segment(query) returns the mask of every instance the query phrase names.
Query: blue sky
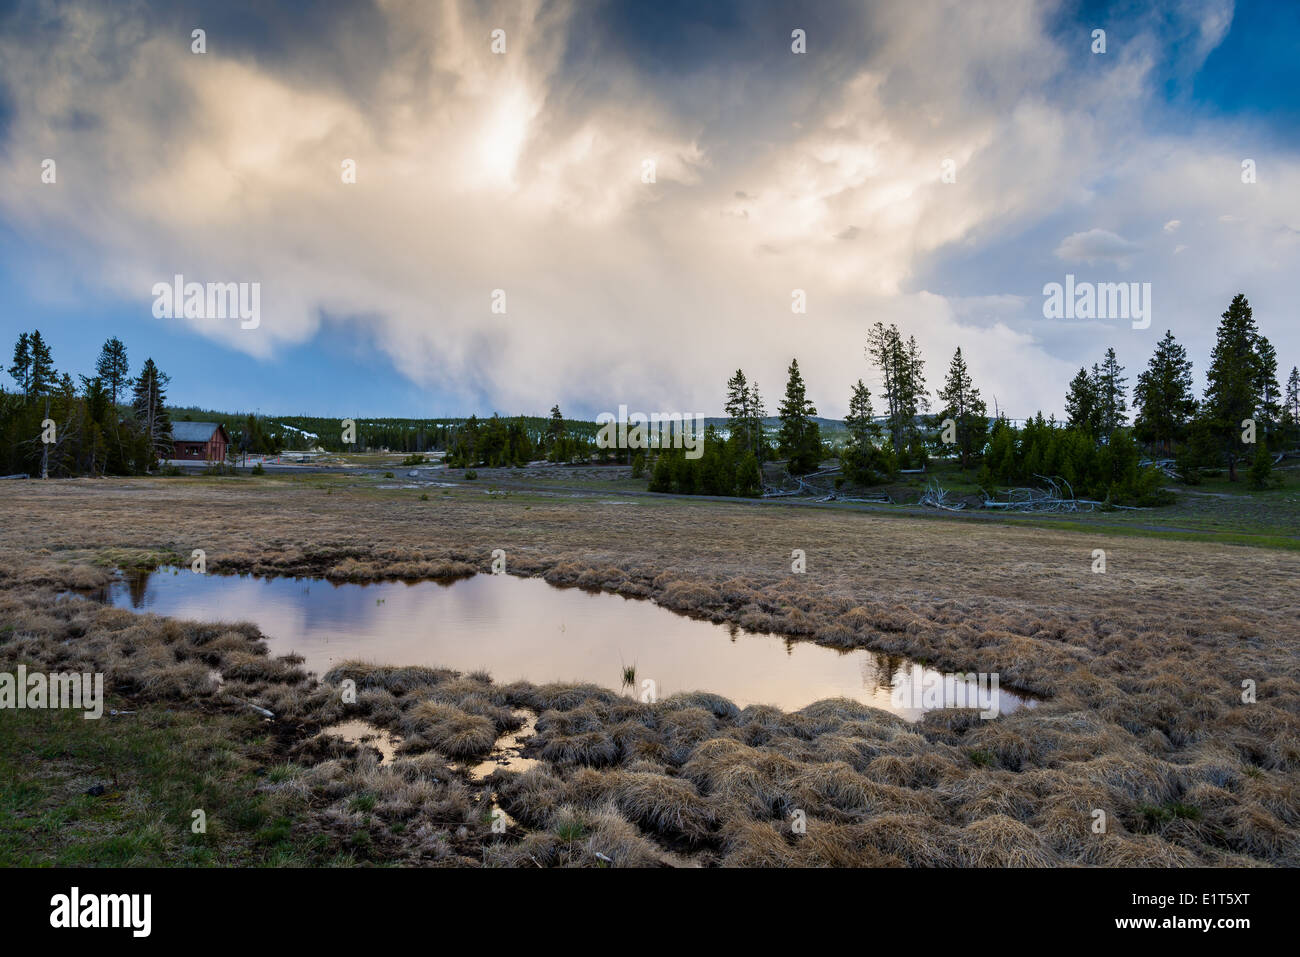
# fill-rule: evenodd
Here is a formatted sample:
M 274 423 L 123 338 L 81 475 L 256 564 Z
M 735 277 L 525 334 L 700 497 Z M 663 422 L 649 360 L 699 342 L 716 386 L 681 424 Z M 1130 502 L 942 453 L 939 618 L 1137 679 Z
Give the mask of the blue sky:
M 922 343 L 933 388 L 959 345 L 985 394 L 1016 416 L 1059 410 L 1068 376 L 1115 346 L 1133 381 L 1165 328 L 1172 329 L 1203 373 L 1218 317 L 1236 291 L 1246 293 L 1285 370 L 1300 362 L 1293 284 L 1300 264 L 1300 5 L 1284 3 L 1035 3 L 947 4 L 655 4 L 532 2 L 390 9 L 341 3 L 319 5 L 310 18 L 275 4 L 0 4 L 0 332 L 5 358 L 20 330 L 41 329 L 61 370 L 87 374 L 105 337 L 123 338 L 135 368 L 149 355 L 171 376 L 173 402 L 273 414 L 442 416 L 495 411 L 543 414 L 557 400 L 572 415 L 630 408 L 720 413 L 724 379 L 742 365 L 775 406 L 790 357 L 797 357 L 821 413 L 842 416 L 852 381 L 878 382 L 861 351 L 871 321 L 895 322 Z M 1044 320 L 1042 287 L 1071 273 L 1084 281 L 1152 283 L 1153 324 L 1143 331 L 1125 322 Z M 155 319 L 150 288 L 180 272 L 193 281 L 261 282 L 263 318 L 253 331 L 225 319 Z M 808 314 L 790 314 L 791 290 L 806 291 Z M 207 52 L 191 53 L 191 28 L 206 29 Z M 341 183 L 342 159 L 357 161 L 357 184 Z M 791 53 L 791 29 L 806 30 L 807 53 Z M 488 308 L 495 288 L 509 297 L 504 317 Z M 57 183 L 40 182 L 44 158 L 57 161 Z M 1255 160 L 1258 182 L 1241 183 L 1242 160 Z M 507 31 L 504 55 L 488 48 L 495 28 Z M 1096 27 L 1106 29 L 1106 53 L 1089 50 Z M 956 183 L 939 180 L 944 159 L 955 161 Z M 642 182 L 644 161 L 655 161 L 656 182 Z

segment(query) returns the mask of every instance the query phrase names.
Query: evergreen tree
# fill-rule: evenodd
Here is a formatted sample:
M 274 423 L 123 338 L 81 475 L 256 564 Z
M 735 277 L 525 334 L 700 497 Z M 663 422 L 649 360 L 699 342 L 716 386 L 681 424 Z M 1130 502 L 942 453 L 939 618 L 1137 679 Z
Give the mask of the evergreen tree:
M 16 343 L 11 367 L 7 371 L 18 384 L 25 398 L 31 398 L 51 395 L 59 385 L 50 350 L 38 330 L 30 334 L 21 332 Z
M 1134 432 L 1138 439 L 1165 453 L 1172 452 L 1175 442 L 1184 439 L 1188 423 L 1197 408 L 1192 389 L 1192 363 L 1187 357 L 1186 351 L 1168 329 L 1149 361 L 1148 368 L 1139 375 L 1134 390 L 1134 402 L 1138 410 L 1134 424 Z
M 165 387 L 171 379 L 159 370 L 150 357 L 145 363 L 139 376 L 134 382 L 133 393 L 133 408 L 137 421 L 147 440 L 154 461 L 171 457 L 173 446 L 171 437 L 172 429 L 165 403 Z
M 1071 381 L 1065 403 L 1065 408 L 1068 427 L 1094 435 L 1098 432 L 1099 417 L 1099 407 L 1095 379 L 1082 367 Z
M 551 409 L 548 427 L 548 434 L 552 440 L 562 437 L 565 433 L 564 419 L 557 402 Z
M 857 446 L 873 445 L 879 433 L 879 427 L 874 421 L 874 412 L 869 389 L 860 378 L 852 389 L 848 414 L 844 420 L 850 436 L 850 443 Z
M 1242 456 L 1242 441 L 1243 421 L 1254 417 L 1259 406 L 1260 369 L 1256 349 L 1258 335 L 1251 308 L 1244 294 L 1237 294 L 1221 317 L 1207 375 L 1207 387 L 1202 405 L 1202 418 L 1207 432 L 1214 437 L 1219 448 L 1226 457 L 1231 481 L 1237 481 L 1237 464 Z
M 895 451 L 902 450 L 904 438 L 901 381 L 905 374 L 900 334 L 896 325 L 886 326 L 878 320 L 868 333 L 867 356 L 880 372 L 882 379 L 882 397 L 886 403 L 885 413 L 888 429 Z
M 782 422 L 778 439 L 779 452 L 788 460 L 788 470 L 795 475 L 806 474 L 816 469 L 820 461 L 821 446 L 819 425 L 811 419 L 816 415 L 816 409 L 807 398 L 805 386 L 796 360 L 792 359 L 785 396 L 778 409 Z
M 758 460 L 762 461 L 766 446 L 762 421 L 766 414 L 763 401 L 756 381 L 749 381 L 739 368 L 728 381 L 725 408 L 728 418 L 729 441 L 738 455 L 747 450 L 754 453 Z
M 1126 386 L 1127 380 L 1122 374 L 1124 370 L 1118 363 L 1115 351 L 1112 346 L 1107 351 L 1100 367 L 1094 366 L 1094 378 L 1100 436 L 1109 441 L 1117 429 L 1127 424 Z
M 31 395 L 36 397 L 51 395 L 59 385 L 50 350 L 38 330 L 33 332 L 29 340 L 31 361 L 29 382 Z
M 750 447 L 759 462 L 763 461 L 766 456 L 767 446 L 764 430 L 763 420 L 766 416 L 765 406 L 756 381 L 751 381 L 750 386 L 749 400 L 750 418 L 748 433 L 750 441 Z
M 886 403 L 887 426 L 895 449 L 899 453 L 919 445 L 918 414 L 929 409 L 929 403 L 924 383 L 924 362 L 913 336 L 905 344 L 896 325 L 885 326 L 878 321 L 868 333 L 867 355 L 880 371 L 882 378 L 882 395 Z
M 740 458 L 736 465 L 735 488 L 735 494 L 744 497 L 759 497 L 762 492 L 762 474 L 757 457 L 750 451 L 746 451 Z
M 1255 335 L 1257 409 L 1255 416 L 1266 439 L 1271 439 L 1281 416 L 1281 390 L 1277 378 L 1278 363 L 1275 351 L 1268 339 L 1262 335 Z
M 1300 367 L 1293 366 L 1287 382 L 1283 417 L 1293 441 L 1300 440 Z
M 925 385 L 924 368 L 925 364 L 914 336 L 909 336 L 907 347 L 907 359 L 905 384 L 906 388 L 905 395 L 911 415 L 909 424 L 915 437 L 917 428 L 916 423 L 916 416 L 921 413 L 928 413 L 930 409 L 928 390 Z
M 115 405 L 119 402 L 122 391 L 128 383 L 129 375 L 129 368 L 126 348 L 119 338 L 113 337 L 104 343 L 96 365 L 96 371 Z
M 1249 484 L 1253 489 L 1262 490 L 1270 487 L 1273 466 L 1272 457 L 1269 451 L 1267 441 L 1261 438 L 1257 443 L 1255 455 L 1249 474 Z
M 753 449 L 753 441 L 750 432 L 753 423 L 752 396 L 749 385 L 743 370 L 737 369 L 735 373 L 727 382 L 727 396 L 724 408 L 728 418 L 728 429 L 731 440 L 741 449 Z
M 21 332 L 16 342 L 13 355 L 13 364 L 9 367 L 8 372 L 18 385 L 21 394 L 25 397 L 31 397 L 31 362 L 30 335 L 26 332 Z
M 671 453 L 675 450 L 667 449 L 659 452 L 656 457 L 651 479 L 648 487 L 648 491 L 668 493 L 674 491 L 674 475 L 675 457 Z
M 978 389 L 974 386 L 959 346 L 954 353 L 943 389 L 937 392 L 937 396 L 944 406 L 937 416 L 942 419 L 952 419 L 955 425 L 956 443 L 963 468 L 968 467 L 972 453 L 984 445 L 987 431 L 987 409 Z
M 870 390 L 861 379 L 853 386 L 848 411 L 845 421 L 849 434 L 849 440 L 840 455 L 841 467 L 846 477 L 860 485 L 873 485 L 888 480 L 897 469 L 891 446 L 880 448 L 877 443 L 881 430 L 879 424 L 875 422 Z

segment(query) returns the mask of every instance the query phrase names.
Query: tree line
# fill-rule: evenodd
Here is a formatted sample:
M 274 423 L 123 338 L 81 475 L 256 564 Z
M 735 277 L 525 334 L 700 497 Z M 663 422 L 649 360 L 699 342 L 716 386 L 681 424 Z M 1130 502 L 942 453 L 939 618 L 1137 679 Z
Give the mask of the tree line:
M 1277 352 L 1258 328 L 1245 295 L 1237 294 L 1220 318 L 1202 397 L 1194 396 L 1191 359 L 1168 330 L 1131 390 L 1113 347 L 1090 369 L 1082 366 L 1067 386 L 1064 422 L 1038 414 L 1017 428 L 1000 412 L 991 417 L 958 346 L 932 404 L 920 347 L 893 324 L 876 323 L 868 330 L 864 356 L 877 372 L 881 390 L 876 398 L 861 378 L 851 386 L 843 439 L 824 439 L 796 358 L 790 362 L 774 435 L 765 430 L 766 407 L 757 383 L 739 369 L 726 383 L 726 429 L 707 428 L 698 459 L 684 449 L 638 450 L 598 448 L 596 423 L 566 419 L 556 404 L 549 415 L 430 420 L 380 419 L 357 421 L 356 443 L 343 445 L 339 419 L 295 416 L 276 426 L 257 417 L 168 409 L 165 392 L 170 380 L 149 358 L 132 378 L 125 345 L 116 337 L 105 341 L 90 377 L 59 373 L 41 332 L 20 333 L 8 371 L 18 389 L 0 388 L 0 472 L 59 475 L 137 474 L 171 456 L 172 415 L 223 422 L 235 450 L 272 454 L 291 448 L 378 449 L 416 453 L 444 450 L 449 467 L 521 466 L 541 458 L 556 463 L 616 462 L 632 465 L 635 476 L 649 469 L 651 490 L 720 495 L 761 495 L 764 464 L 782 461 L 790 475 L 805 475 L 836 459 L 845 479 L 866 487 L 893 481 L 902 473 L 923 469 L 938 455 L 976 471 L 981 485 L 1029 484 L 1042 475 L 1061 476 L 1082 496 L 1144 504 L 1161 500 L 1162 473 L 1142 465 L 1142 457 L 1170 460 L 1183 480 L 1195 483 L 1202 469 L 1226 468 L 1232 482 L 1248 457 L 1252 485 L 1269 484 L 1273 449 L 1300 442 L 1300 370 L 1293 366 L 1284 388 L 1279 384 Z
M 105 341 L 95 366 L 95 375 L 76 377 L 56 371 L 51 351 L 39 330 L 20 333 L 7 372 L 18 387 L 13 392 L 0 385 L 0 469 L 3 473 L 58 476 L 79 475 L 136 474 L 152 468 L 159 458 L 171 455 L 171 425 L 165 403 L 168 376 L 160 371 L 151 358 L 146 360 L 136 377 L 131 377 L 125 344 L 115 337 Z
M 1238 481 L 1238 465 L 1249 456 L 1251 485 L 1269 485 L 1273 450 L 1300 442 L 1300 370 L 1293 366 L 1284 390 L 1279 386 L 1276 351 L 1256 325 L 1246 296 L 1238 294 L 1220 318 L 1203 396 L 1194 395 L 1191 361 L 1170 330 L 1159 342 L 1131 391 L 1114 349 L 1108 348 L 1100 362 L 1081 368 L 1067 386 L 1064 423 L 1038 413 L 1018 429 L 1001 413 L 991 417 L 959 346 L 954 352 L 932 410 L 923 357 L 914 336 L 905 338 L 896 325 L 877 322 L 868 330 L 865 356 L 879 373 L 881 410 L 878 416 L 870 389 L 860 378 L 850 389 L 846 440 L 836 447 L 822 440 L 797 360 L 791 362 L 776 436 L 763 433 L 763 403 L 756 385 L 740 369 L 726 382 L 727 431 L 706 431 L 703 456 L 692 461 L 680 450 L 662 450 L 653 465 L 650 489 L 682 493 L 760 495 L 762 463 L 783 460 L 790 475 L 805 475 L 836 458 L 845 479 L 866 487 L 896 480 L 900 473 L 924 469 L 934 456 L 944 456 L 977 473 L 979 483 L 990 490 L 1000 485 L 1031 484 L 1045 476 L 1064 477 L 1077 495 L 1137 505 L 1165 502 L 1165 474 L 1142 459 L 1171 459 L 1185 482 L 1196 483 L 1201 470 L 1226 467 L 1230 480 Z

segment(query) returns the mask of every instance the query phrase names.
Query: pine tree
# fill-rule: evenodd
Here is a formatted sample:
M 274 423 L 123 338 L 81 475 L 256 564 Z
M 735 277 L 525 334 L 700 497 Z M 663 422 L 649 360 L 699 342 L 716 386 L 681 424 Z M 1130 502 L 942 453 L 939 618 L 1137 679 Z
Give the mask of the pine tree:
M 1281 390 L 1277 378 L 1278 363 L 1275 351 L 1268 339 L 1262 335 L 1256 335 L 1255 340 L 1256 368 L 1256 379 L 1255 386 L 1258 404 L 1255 416 L 1266 439 L 1271 439 L 1281 415 Z
M 736 465 L 735 494 L 744 497 L 758 497 L 762 492 L 762 475 L 757 458 L 752 451 L 746 451 L 740 458 Z
M 13 357 L 13 364 L 8 371 L 18 384 L 26 398 L 49 396 L 56 390 L 59 384 L 49 348 L 38 330 L 30 334 L 21 333 L 16 344 Z
M 1249 484 L 1253 489 L 1260 490 L 1268 488 L 1271 483 L 1273 464 L 1267 441 L 1261 437 L 1257 442 L 1255 454 L 1249 473 Z
M 860 378 L 853 387 L 845 423 L 850 435 L 850 443 L 861 448 L 873 444 L 879 433 L 879 427 L 874 421 L 874 412 L 869 389 Z
M 1293 366 L 1287 382 L 1283 418 L 1295 440 L 1300 440 L 1300 367 Z
M 553 407 L 550 414 L 546 439 L 546 446 L 548 450 L 554 448 L 556 444 L 562 442 L 566 434 L 566 429 L 561 411 L 557 403 Z
M 1206 429 L 1227 458 L 1230 481 L 1237 481 L 1237 464 L 1242 456 L 1241 434 L 1244 420 L 1253 418 L 1259 405 L 1259 391 L 1260 377 L 1256 347 L 1258 335 L 1251 308 L 1244 294 L 1237 294 L 1221 317 L 1207 375 L 1207 387 L 1202 405 L 1202 420 Z
M 749 428 L 750 447 L 759 462 L 765 458 L 766 446 L 763 420 L 766 416 L 765 406 L 756 381 L 750 382 L 749 402 L 750 417 Z
M 96 365 L 96 371 L 110 394 L 115 405 L 119 402 L 123 388 L 128 384 L 129 368 L 126 348 L 119 338 L 113 337 L 104 343 Z
M 46 396 L 52 394 L 58 386 L 58 378 L 53 364 L 50 350 L 37 329 L 32 334 L 29 341 L 31 358 L 30 375 L 30 393 L 34 396 Z
M 896 325 L 885 326 L 878 320 L 868 333 L 867 356 L 880 372 L 882 379 L 882 397 L 886 404 L 885 413 L 891 440 L 896 451 L 901 450 L 904 439 L 902 421 L 900 381 L 903 377 L 901 338 Z
M 816 415 L 816 409 L 806 396 L 806 388 L 796 361 L 792 359 L 785 396 L 778 409 L 782 422 L 778 439 L 779 452 L 789 461 L 787 467 L 791 474 L 798 475 L 813 471 L 819 466 L 821 447 L 819 426 L 811 418 Z
M 1196 409 L 1196 401 L 1193 394 L 1192 363 L 1187 357 L 1186 351 L 1168 329 L 1149 361 L 1148 368 L 1139 375 L 1134 390 L 1134 403 L 1139 410 L 1135 418 L 1134 431 L 1137 438 L 1166 453 L 1172 452 L 1174 443 L 1184 437 L 1188 424 Z
M 916 421 L 919 412 L 928 411 L 929 401 L 924 382 L 924 363 L 914 336 L 904 343 L 896 325 L 885 326 L 878 321 L 868 333 L 867 355 L 880 371 L 882 376 L 882 395 L 887 405 L 886 413 L 889 431 L 895 450 L 899 452 L 918 444 L 919 434 Z
M 31 397 L 31 362 L 30 335 L 26 332 L 21 332 L 18 338 L 13 355 L 13 363 L 8 370 L 9 375 L 14 379 L 24 397 Z
M 145 363 L 139 376 L 134 382 L 133 395 L 133 410 L 149 444 L 154 461 L 171 457 L 173 445 L 171 437 L 172 429 L 165 403 L 166 399 L 165 388 L 170 378 L 159 370 L 150 357 Z
M 978 389 L 974 386 L 959 346 L 954 353 L 943 389 L 937 392 L 937 396 L 944 405 L 938 416 L 942 419 L 952 419 L 955 425 L 957 447 L 960 453 L 962 468 L 968 467 L 972 452 L 978 447 L 983 447 L 987 430 L 987 409 Z
M 905 386 L 905 399 L 911 414 L 909 423 L 915 436 L 916 430 L 916 416 L 921 413 L 928 413 L 930 409 L 928 390 L 925 385 L 924 368 L 925 364 L 914 336 L 909 336 L 907 347 L 907 356 Z
M 841 470 L 846 478 L 860 485 L 873 485 L 889 479 L 896 470 L 896 459 L 889 443 L 883 448 L 877 445 L 881 430 L 880 425 L 874 421 L 874 412 L 870 390 L 861 379 L 852 388 L 848 414 L 845 421 L 849 434 L 849 440 L 840 453 Z
M 1095 435 L 1098 427 L 1098 400 L 1095 379 L 1082 367 L 1071 381 L 1065 403 L 1065 408 L 1068 427 Z
M 1119 365 L 1114 348 L 1107 348 L 1104 360 L 1099 368 L 1094 365 L 1094 374 L 1100 436 L 1109 441 L 1114 432 L 1127 423 L 1126 383 L 1127 379 L 1122 375 L 1124 368 Z
M 728 417 L 728 432 L 739 448 L 748 449 L 753 447 L 750 431 L 753 419 L 750 388 L 743 370 L 737 369 L 735 373 L 727 382 L 727 396 L 725 406 L 725 411 Z

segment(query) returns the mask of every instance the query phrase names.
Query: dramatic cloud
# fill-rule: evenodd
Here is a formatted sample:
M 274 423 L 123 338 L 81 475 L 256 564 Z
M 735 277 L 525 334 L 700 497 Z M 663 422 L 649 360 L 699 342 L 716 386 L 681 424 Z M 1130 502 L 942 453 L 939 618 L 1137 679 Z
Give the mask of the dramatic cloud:
M 986 393 L 1015 415 L 1059 408 L 1062 379 L 1100 357 L 1112 332 L 1129 366 L 1144 362 L 1151 342 L 1125 330 L 1045 323 L 1038 290 L 1061 275 L 1060 261 L 1115 268 L 1156 285 L 1154 333 L 1170 325 L 1202 353 L 1218 314 L 1239 285 L 1266 307 L 1296 274 L 1300 169 L 1295 156 L 1273 154 L 1258 184 L 1241 184 L 1242 130 L 1206 123 L 1179 133 L 1144 132 L 1163 29 L 1172 22 L 1198 66 L 1230 28 L 1231 6 L 1204 4 L 1115 31 L 1104 58 L 1090 53 L 1088 29 L 1061 28 L 1056 7 L 1024 2 L 829 5 L 808 16 L 765 5 L 648 11 L 562 3 L 388 3 L 324 8 L 309 29 L 283 17 L 250 30 L 243 16 L 132 4 L 23 7 L 8 15 L 0 43 L 5 125 L 0 214 L 31 250 L 31 296 L 64 297 L 74 284 L 87 298 L 149 313 L 152 284 L 179 274 L 196 281 L 260 281 L 263 319 L 256 331 L 213 320 L 167 320 L 264 359 L 339 327 L 361 332 L 410 380 L 441 395 L 506 410 L 649 408 L 719 412 L 726 375 L 743 365 L 775 406 L 790 356 L 797 356 L 820 412 L 842 415 L 853 380 L 876 381 L 861 354 L 867 325 L 881 319 L 918 336 L 935 386 L 959 344 Z M 790 29 L 807 24 L 808 53 L 790 52 Z M 39 182 L 42 159 L 57 161 L 57 186 Z M 192 27 L 207 29 L 207 53 L 190 52 Z M 1214 263 L 1222 282 L 1179 278 Z M 808 314 L 790 313 L 794 289 L 806 291 Z M 1190 248 L 1155 241 L 1179 226 Z M 505 30 L 506 53 L 491 52 L 494 29 Z M 490 311 L 495 289 L 505 292 L 505 315 Z M 356 184 L 342 182 L 344 161 L 355 161 Z

